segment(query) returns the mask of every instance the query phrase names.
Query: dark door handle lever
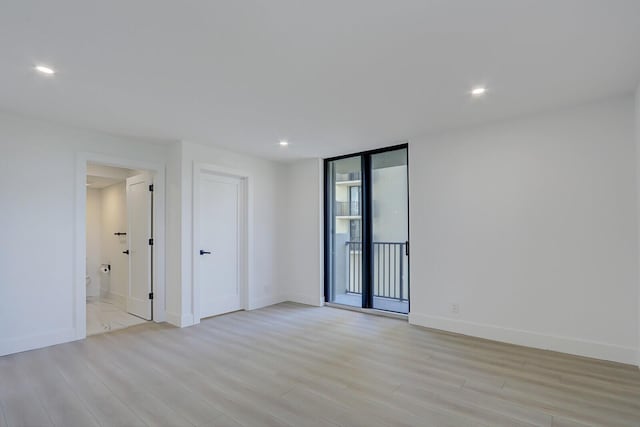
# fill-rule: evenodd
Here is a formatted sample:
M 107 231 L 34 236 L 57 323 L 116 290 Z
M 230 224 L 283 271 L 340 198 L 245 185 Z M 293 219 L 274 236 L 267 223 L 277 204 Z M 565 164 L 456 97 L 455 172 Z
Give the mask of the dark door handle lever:
M 202 250 L 198 251 L 200 252 L 200 255 L 211 254 L 211 252 Z
M 129 253 L 129 250 L 126 250 L 121 253 L 129 255 L 130 251 Z

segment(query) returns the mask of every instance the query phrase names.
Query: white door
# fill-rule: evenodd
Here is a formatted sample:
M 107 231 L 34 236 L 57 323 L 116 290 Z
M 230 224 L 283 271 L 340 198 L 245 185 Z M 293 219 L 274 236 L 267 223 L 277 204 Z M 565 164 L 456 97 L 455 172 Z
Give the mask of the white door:
M 153 194 L 149 187 L 152 183 L 152 178 L 150 174 L 145 173 L 126 179 L 127 214 L 128 222 L 129 266 L 129 281 L 127 299 L 127 312 L 148 320 L 152 320 L 152 242 L 152 198 Z
M 195 227 L 196 235 L 194 241 L 196 245 L 195 252 L 199 294 L 200 318 L 208 317 L 241 309 L 240 276 L 240 217 L 242 209 L 242 194 L 243 188 L 241 179 L 213 174 L 203 171 L 199 172 L 197 214 Z

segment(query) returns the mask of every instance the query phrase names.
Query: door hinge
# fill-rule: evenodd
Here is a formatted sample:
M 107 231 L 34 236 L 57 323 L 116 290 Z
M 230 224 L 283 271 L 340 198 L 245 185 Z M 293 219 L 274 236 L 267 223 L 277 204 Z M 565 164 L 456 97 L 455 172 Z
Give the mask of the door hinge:
M 149 292 L 149 299 L 152 300 L 154 299 L 154 295 L 152 291 L 150 294 Z
M 150 238 L 148 242 L 149 245 L 152 246 L 154 245 L 154 239 L 152 238 Z
M 155 185 L 151 184 L 149 186 L 149 191 L 152 192 L 154 191 L 154 186 Z
M 406 241 L 405 244 L 405 255 L 408 256 L 409 256 L 409 241 Z

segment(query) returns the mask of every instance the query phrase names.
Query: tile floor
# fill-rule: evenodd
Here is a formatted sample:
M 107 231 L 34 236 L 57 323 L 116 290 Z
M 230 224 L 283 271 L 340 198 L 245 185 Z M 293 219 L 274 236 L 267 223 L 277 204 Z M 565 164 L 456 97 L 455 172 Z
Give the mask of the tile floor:
M 129 327 L 135 325 L 146 323 L 146 320 L 137 317 L 126 312 L 124 308 L 116 302 L 111 300 L 102 298 L 96 299 L 87 300 L 87 313 L 86 317 L 87 325 L 87 336 L 98 334 Z

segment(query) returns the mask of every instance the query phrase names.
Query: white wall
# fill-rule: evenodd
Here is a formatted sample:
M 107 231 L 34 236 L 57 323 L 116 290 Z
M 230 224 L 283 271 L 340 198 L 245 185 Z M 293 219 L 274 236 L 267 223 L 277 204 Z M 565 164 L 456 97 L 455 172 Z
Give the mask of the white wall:
M 99 271 L 100 264 L 102 263 L 102 250 L 101 246 L 102 240 L 102 205 L 101 190 L 97 189 L 87 188 L 86 225 L 87 240 L 86 253 L 86 263 L 87 275 L 91 278 L 91 282 L 87 290 L 87 296 L 96 297 L 100 295 L 101 275 Z
M 282 260 L 286 230 L 283 218 L 286 199 L 286 168 L 283 164 L 185 142 L 166 146 L 58 125 L 46 122 L 3 113 L 0 118 L 0 222 L 7 226 L 2 239 L 13 244 L 0 246 L 0 355 L 46 346 L 75 339 L 80 334 L 75 329 L 75 248 L 77 227 L 76 222 L 76 161 L 81 153 L 92 153 L 130 160 L 142 164 L 158 163 L 167 165 L 166 186 L 166 295 L 167 321 L 182 326 L 193 324 L 191 276 L 191 243 L 192 177 L 194 161 L 209 163 L 247 171 L 252 175 L 254 183 L 254 245 L 253 285 L 249 293 L 249 309 L 282 301 L 284 292 Z M 114 230 L 106 229 L 102 240 L 113 235 Z M 102 253 L 103 262 L 118 263 L 113 257 L 105 261 Z
M 252 283 L 248 292 L 248 308 L 253 309 L 283 301 L 279 259 L 284 243 L 281 215 L 286 197 L 286 193 L 282 191 L 286 183 L 283 164 L 225 150 L 204 146 L 189 142 L 181 142 L 180 163 L 170 160 L 168 175 L 173 176 L 180 176 L 180 185 L 169 189 L 172 195 L 180 199 L 180 203 L 170 203 L 168 216 L 172 221 L 179 220 L 180 230 L 176 229 L 173 222 L 169 223 L 169 235 L 168 246 L 172 252 L 170 257 L 179 256 L 180 266 L 170 266 L 170 275 L 172 279 L 180 275 L 180 284 L 172 283 L 167 293 L 174 294 L 180 293 L 180 311 L 176 313 L 174 305 L 168 313 L 168 318 L 172 323 L 184 326 L 200 321 L 193 318 L 193 301 L 192 264 L 193 260 L 192 235 L 192 216 L 193 198 L 192 191 L 194 162 L 212 164 L 243 171 L 251 175 L 253 182 L 253 238 L 254 242 Z M 172 249 L 173 245 L 180 245 L 180 251 Z
M 511 342 L 627 362 L 637 362 L 640 337 L 640 293 L 638 275 L 638 221 L 633 99 L 625 97 L 518 120 L 413 140 L 409 143 L 412 262 L 412 305 L 411 322 Z M 3 239 L 12 245 L 0 245 L 0 355 L 74 339 L 75 158 L 78 152 L 94 152 L 146 162 L 167 163 L 167 319 L 182 326 L 192 324 L 191 248 L 192 178 L 194 160 L 248 171 L 254 177 L 254 284 L 250 292 L 251 309 L 286 299 L 316 305 L 322 301 L 322 169 L 320 160 L 306 160 L 287 165 L 186 142 L 167 147 L 0 113 L 0 223 L 5 224 Z M 454 316 L 448 309 L 453 302 L 460 304 L 460 314 Z
M 118 157 L 124 157 L 146 162 L 165 163 L 167 151 L 165 146 L 47 123 L 0 112 L 0 222 L 3 226 L 2 241 L 11 243 L 0 245 L 0 355 L 25 350 L 75 339 L 74 316 L 75 299 L 74 284 L 75 253 L 76 157 L 78 152 L 95 152 Z
M 126 297 L 128 289 L 128 282 L 129 264 L 128 255 L 121 253 L 128 249 L 127 236 L 114 236 L 116 232 L 127 232 L 126 184 L 125 181 L 101 189 L 102 224 L 101 222 L 102 263 L 111 264 L 111 272 L 107 275 L 102 275 L 101 286 L 103 295 L 119 297 L 120 302 Z
M 167 261 L 166 272 L 166 301 L 167 321 L 177 326 L 187 326 L 193 324 L 193 319 L 189 312 L 182 312 L 182 245 L 181 241 L 182 231 L 182 153 L 182 143 L 176 143 L 169 148 L 166 176 L 166 197 L 168 202 L 166 210 L 166 257 Z
M 633 98 L 626 96 L 574 108 L 491 125 L 412 140 L 409 147 L 411 244 L 411 323 L 503 341 L 635 364 L 638 345 L 638 221 Z M 456 316 L 450 309 L 452 303 L 459 304 L 460 312 Z
M 323 233 L 322 229 L 323 215 L 323 161 L 319 159 L 305 159 L 287 165 L 286 176 L 286 184 L 283 190 L 287 195 L 286 208 L 286 213 L 283 217 L 284 223 L 284 256 L 282 260 L 282 279 L 284 296 L 287 300 L 316 306 L 321 305 L 324 299 L 323 268 Z

